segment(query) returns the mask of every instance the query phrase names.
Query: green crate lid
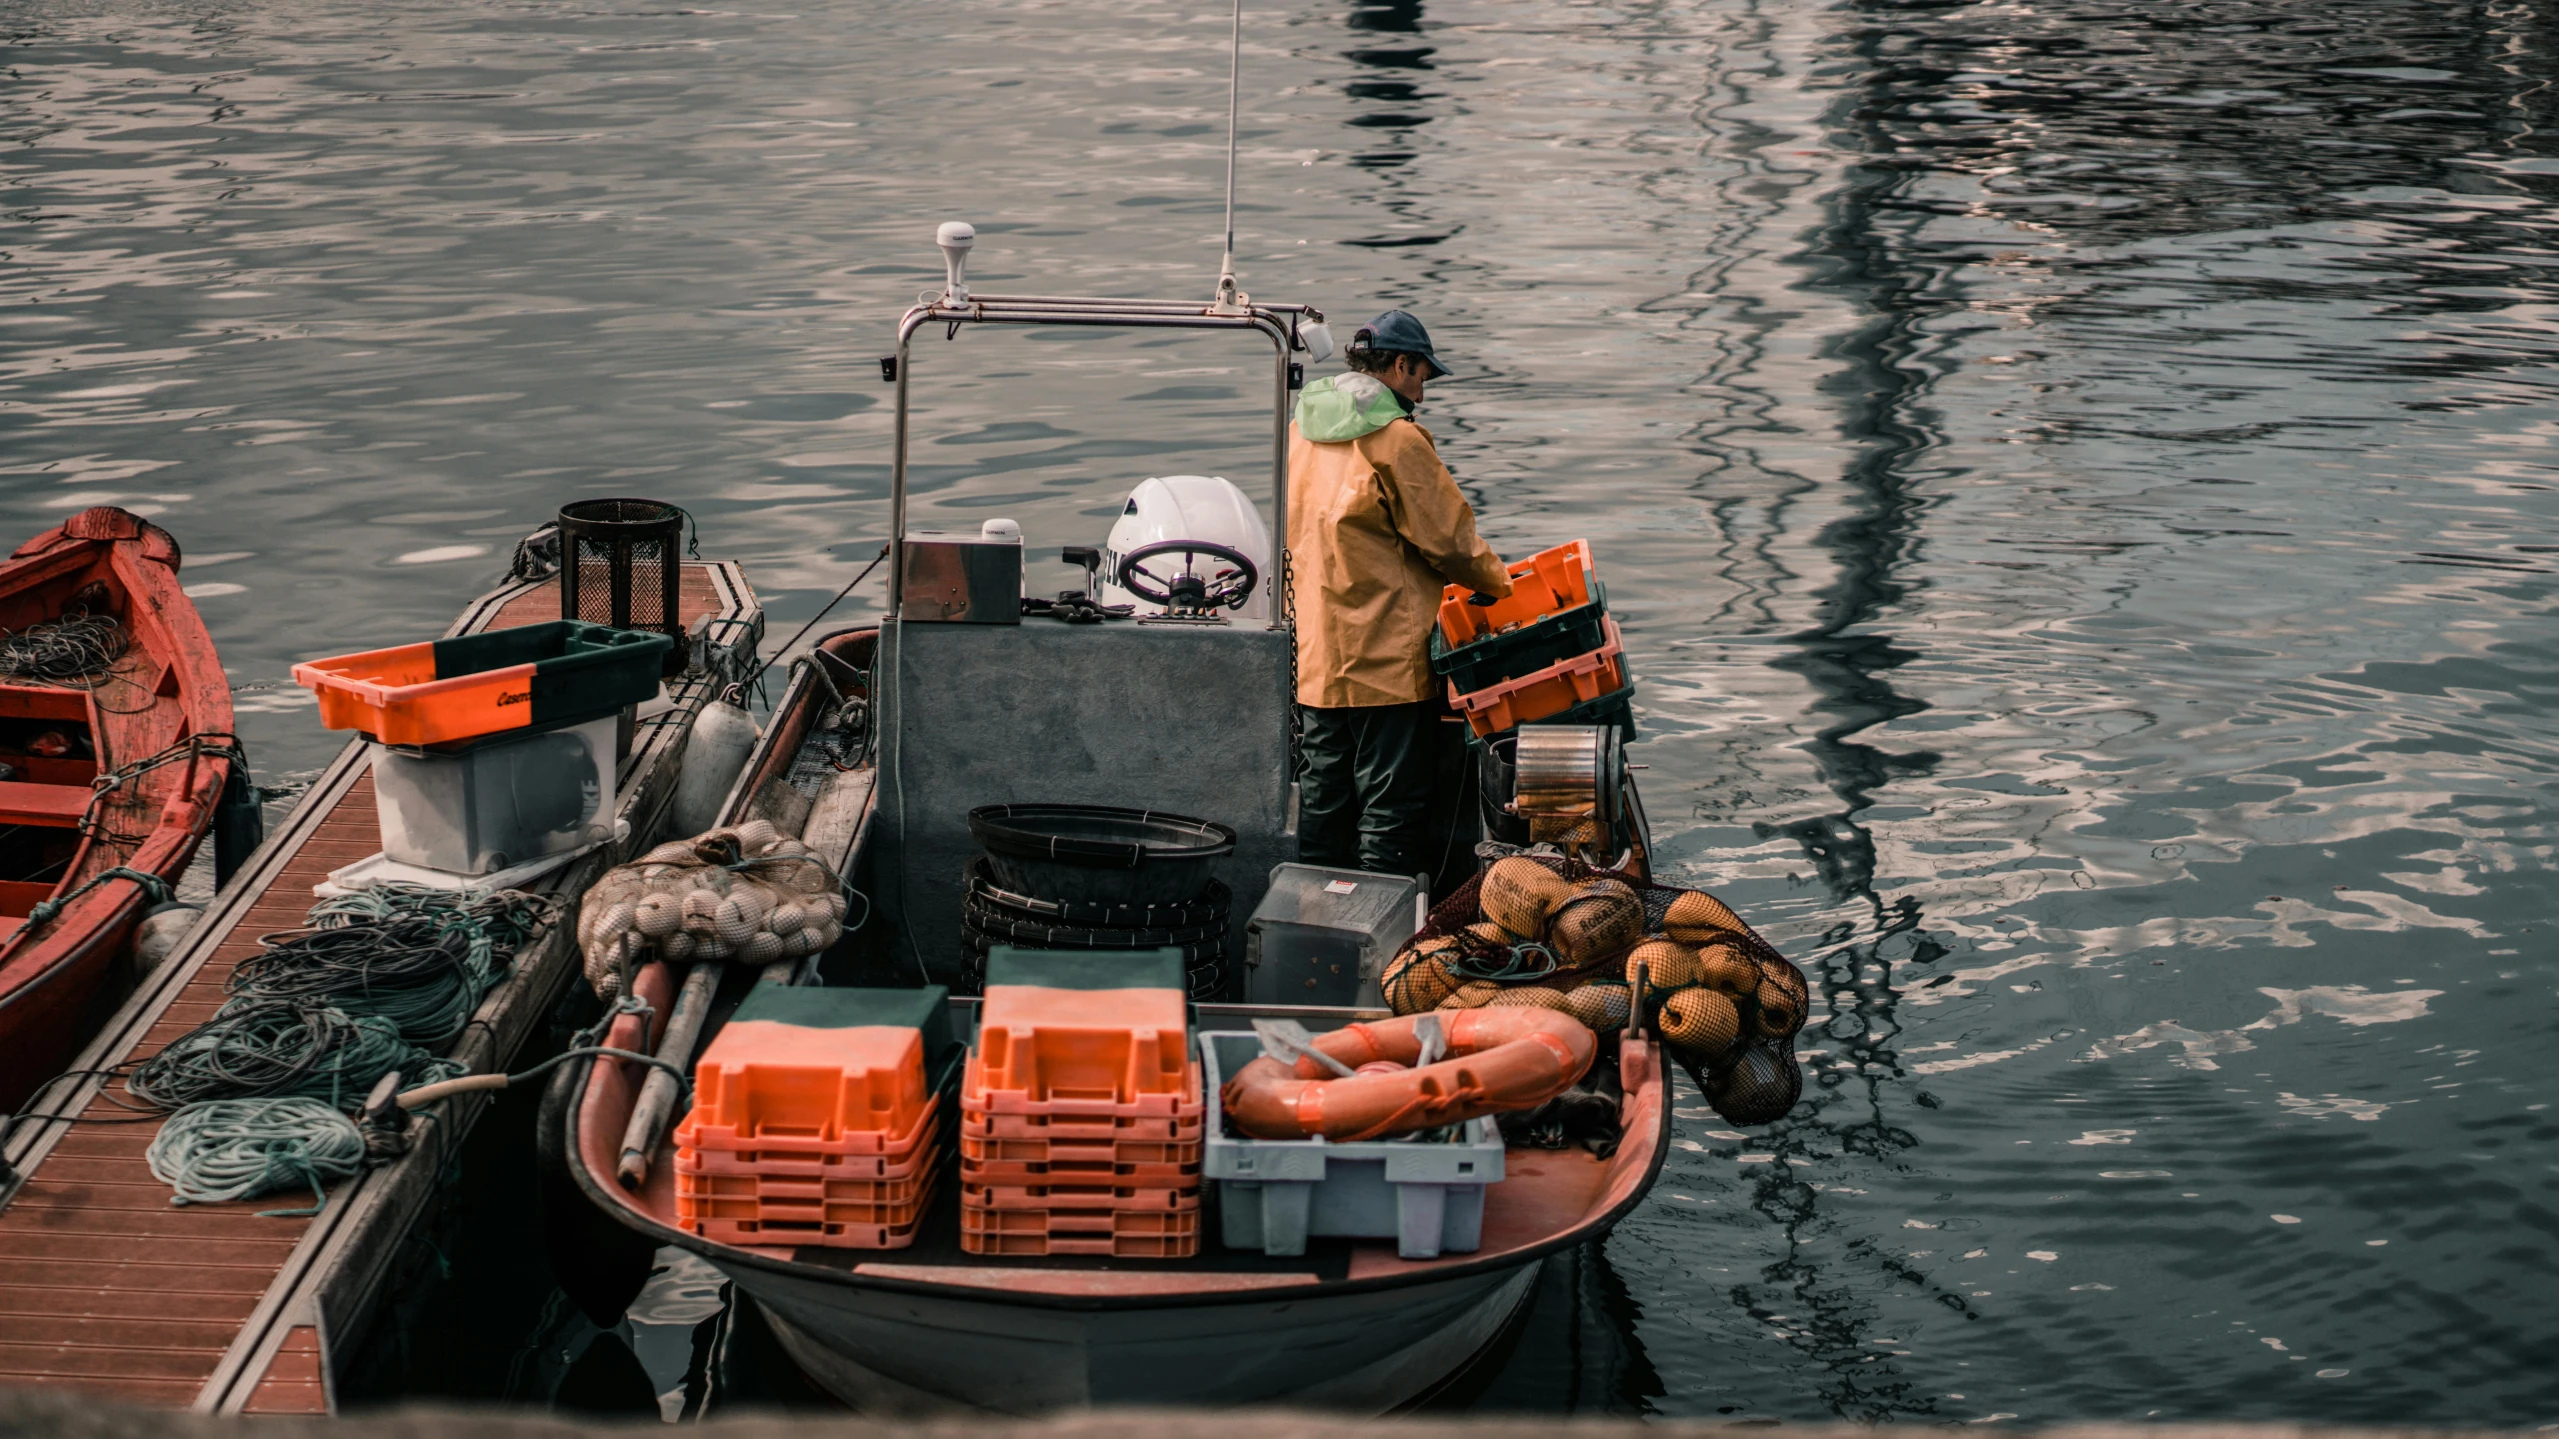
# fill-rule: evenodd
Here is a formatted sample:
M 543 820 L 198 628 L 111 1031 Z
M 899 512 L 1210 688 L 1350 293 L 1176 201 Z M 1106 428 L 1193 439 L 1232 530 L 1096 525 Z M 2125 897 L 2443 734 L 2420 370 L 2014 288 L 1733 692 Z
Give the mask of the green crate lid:
M 1188 992 L 1181 948 L 1124 951 L 1038 950 L 997 945 L 990 947 L 986 963 L 985 984 L 1084 990 L 1133 989 L 1169 989 Z
M 920 1029 L 928 1064 L 953 1045 L 946 987 L 878 988 L 791 986 L 767 983 L 754 986 L 731 1016 L 731 1022 L 760 1020 L 813 1029 L 895 1027 Z

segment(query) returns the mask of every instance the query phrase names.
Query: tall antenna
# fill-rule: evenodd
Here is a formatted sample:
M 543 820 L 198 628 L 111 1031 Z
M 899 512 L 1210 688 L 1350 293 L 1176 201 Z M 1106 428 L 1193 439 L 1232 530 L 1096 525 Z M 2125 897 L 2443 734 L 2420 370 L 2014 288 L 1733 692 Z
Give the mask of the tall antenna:
M 1214 309 L 1220 312 L 1237 312 L 1244 308 L 1247 298 L 1239 293 L 1234 268 L 1235 201 L 1237 138 L 1240 92 L 1241 1 L 1234 0 L 1230 62 L 1230 97 L 1225 202 L 1224 253 Z

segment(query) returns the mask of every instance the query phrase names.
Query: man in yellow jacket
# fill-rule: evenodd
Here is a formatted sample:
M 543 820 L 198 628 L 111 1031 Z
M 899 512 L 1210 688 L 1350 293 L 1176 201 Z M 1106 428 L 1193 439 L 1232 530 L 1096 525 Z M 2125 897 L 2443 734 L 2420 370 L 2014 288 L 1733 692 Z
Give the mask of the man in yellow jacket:
M 1437 454 L 1434 438 L 1411 418 L 1429 380 L 1446 375 L 1419 320 L 1391 310 L 1357 332 L 1344 354 L 1352 373 L 1316 380 L 1303 390 L 1290 431 L 1288 554 L 1296 625 L 1297 693 L 1302 731 L 1298 838 L 1307 863 L 1410 875 L 1433 866 L 1427 850 L 1433 726 L 1441 710 L 1426 650 L 1444 582 L 1498 598 L 1512 592 L 1503 562 L 1479 539 L 1470 507 Z

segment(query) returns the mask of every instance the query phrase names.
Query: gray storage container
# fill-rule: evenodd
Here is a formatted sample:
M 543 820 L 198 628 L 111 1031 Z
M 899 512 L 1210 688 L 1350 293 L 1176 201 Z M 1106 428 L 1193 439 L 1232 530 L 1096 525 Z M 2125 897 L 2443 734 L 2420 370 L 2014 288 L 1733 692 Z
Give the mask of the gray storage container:
M 611 838 L 616 820 L 616 738 L 620 717 L 610 713 L 598 719 L 529 734 L 518 732 L 442 746 L 374 746 L 372 763 L 383 853 L 393 861 L 457 874 L 486 875 Z
M 1422 887 L 1414 878 L 1283 862 L 1272 870 L 1269 889 L 1247 922 L 1245 999 L 1262 1004 L 1384 1007 L 1378 980 L 1382 966 L 1421 925 Z
M 1276 1256 L 1303 1255 L 1309 1236 L 1396 1237 L 1400 1258 L 1431 1259 L 1445 1252 L 1468 1253 L 1480 1248 L 1485 1188 L 1504 1176 L 1504 1146 L 1493 1118 L 1468 1121 L 1455 1141 L 1381 1140 L 1339 1144 L 1322 1139 L 1260 1140 L 1225 1130 L 1219 1096 L 1223 1080 L 1263 1053 L 1258 1036 L 1249 1032 L 1203 1032 L 1199 1037 L 1207 1105 L 1203 1177 L 1215 1182 L 1224 1245 Z

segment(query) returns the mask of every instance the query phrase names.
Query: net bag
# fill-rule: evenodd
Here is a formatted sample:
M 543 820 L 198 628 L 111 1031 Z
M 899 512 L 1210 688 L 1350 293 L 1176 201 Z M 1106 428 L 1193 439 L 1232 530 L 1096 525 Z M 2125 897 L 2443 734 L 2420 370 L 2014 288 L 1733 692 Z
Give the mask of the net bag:
M 1399 1014 L 1500 1004 L 1536 1004 L 1563 1010 L 1602 1032 L 1640 1022 L 1687 1068 L 1719 1115 L 1737 1124 L 1763 1124 L 1783 1117 L 1801 1095 L 1802 1078 L 1793 1042 L 1806 1017 L 1810 991 L 1800 971 L 1728 907 L 1704 891 L 1657 885 L 1561 856 L 1522 854 L 1499 859 L 1438 902 L 1425 924 L 1386 965 L 1380 983 L 1387 1002 Z
M 781 835 L 769 822 L 760 819 L 660 845 L 640 858 L 609 871 L 583 896 L 577 931 L 586 979 L 601 997 L 618 993 L 621 978 L 651 955 L 673 962 L 718 960 L 758 966 L 825 951 L 840 936 L 847 905 L 838 878 L 797 839 Z

